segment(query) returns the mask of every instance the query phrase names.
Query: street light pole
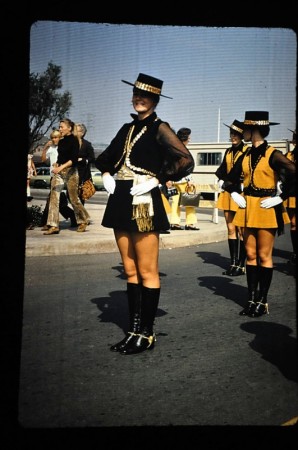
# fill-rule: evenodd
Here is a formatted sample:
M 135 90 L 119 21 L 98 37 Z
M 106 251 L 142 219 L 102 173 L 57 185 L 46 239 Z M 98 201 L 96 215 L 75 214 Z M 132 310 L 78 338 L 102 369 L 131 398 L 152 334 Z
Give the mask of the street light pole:
M 217 141 L 219 144 L 220 140 L 220 108 L 219 106 L 218 113 L 218 134 Z

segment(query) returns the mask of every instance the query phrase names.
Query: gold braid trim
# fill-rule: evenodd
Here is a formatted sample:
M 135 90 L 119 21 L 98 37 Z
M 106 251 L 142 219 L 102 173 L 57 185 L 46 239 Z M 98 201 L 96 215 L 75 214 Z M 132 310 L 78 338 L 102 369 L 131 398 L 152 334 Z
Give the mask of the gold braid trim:
M 119 160 L 114 166 L 116 168 L 119 164 L 125 154 L 127 153 L 128 147 L 130 144 L 132 134 L 135 127 L 134 124 L 129 130 L 127 135 L 125 143 L 123 152 L 120 159 Z
M 256 125 L 263 126 L 270 125 L 270 124 L 269 120 L 250 120 L 246 119 L 248 120 L 244 120 L 244 124 L 247 125 Z
M 232 124 L 230 128 L 242 134 L 243 133 L 243 129 L 240 128 L 233 124 Z
M 130 154 L 134 145 L 142 136 L 147 130 L 147 126 L 145 125 L 141 130 L 134 138 L 131 142 L 132 133 L 133 133 L 135 126 L 136 125 L 132 125 L 129 130 L 126 139 L 123 152 L 119 161 L 114 165 L 115 169 L 119 164 L 123 157 L 123 155 L 126 155 L 124 165 L 125 165 L 131 170 L 135 172 L 139 172 L 152 176 L 156 176 L 156 174 L 147 170 L 133 165 L 130 161 Z M 157 118 L 156 117 L 155 121 L 159 119 Z
M 148 84 L 137 81 L 135 83 L 135 87 L 139 89 L 143 90 L 159 95 L 161 94 L 161 89 Z

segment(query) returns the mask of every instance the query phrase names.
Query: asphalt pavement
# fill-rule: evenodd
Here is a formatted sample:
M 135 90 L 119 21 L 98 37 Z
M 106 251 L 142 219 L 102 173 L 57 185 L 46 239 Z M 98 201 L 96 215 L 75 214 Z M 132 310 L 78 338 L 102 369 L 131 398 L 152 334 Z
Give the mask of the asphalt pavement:
M 229 263 L 225 223 L 221 216 L 216 224 L 212 220 L 212 213 L 198 213 L 199 231 L 174 231 L 161 237 L 160 261 L 161 297 L 155 323 L 157 341 L 154 350 L 128 356 L 112 353 L 108 348 L 123 337 L 127 325 L 126 284 L 121 261 L 110 231 L 100 226 L 104 205 L 90 204 L 88 208 L 93 222 L 86 233 L 78 233 L 62 220 L 60 235 L 44 236 L 39 228 L 27 231 L 18 407 L 18 427 L 16 432 L 25 448 L 57 448 L 58 443 L 64 443 L 66 449 L 78 443 L 79 448 L 104 447 L 110 449 L 134 447 L 167 449 L 182 439 L 184 448 L 245 449 L 270 447 L 296 449 L 298 408 L 296 270 L 287 263 L 291 253 L 289 226 L 284 235 L 277 238 L 274 250 L 274 272 L 269 298 L 269 314 L 258 318 L 243 317 L 238 314 L 246 303 L 247 293 L 246 276 L 230 277 L 221 274 Z

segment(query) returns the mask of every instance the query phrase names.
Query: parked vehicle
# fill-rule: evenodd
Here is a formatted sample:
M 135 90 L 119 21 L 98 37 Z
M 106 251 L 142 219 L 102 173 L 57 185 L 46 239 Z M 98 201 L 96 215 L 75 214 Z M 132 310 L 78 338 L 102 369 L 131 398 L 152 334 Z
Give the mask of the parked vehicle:
M 102 173 L 99 171 L 95 171 L 97 172 L 91 172 L 92 180 L 95 187 L 96 191 L 104 190 L 104 187 L 102 179 Z
M 30 187 L 35 188 L 50 189 L 50 182 L 51 178 L 50 167 L 37 167 L 36 170 L 37 174 L 36 176 L 32 176 L 30 180 Z

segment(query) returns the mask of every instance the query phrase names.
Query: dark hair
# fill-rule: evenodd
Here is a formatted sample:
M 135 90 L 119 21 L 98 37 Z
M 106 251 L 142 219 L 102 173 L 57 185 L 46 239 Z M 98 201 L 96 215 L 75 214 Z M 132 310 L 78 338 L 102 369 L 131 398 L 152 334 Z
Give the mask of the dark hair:
M 68 118 L 63 118 L 60 120 L 60 124 L 62 122 L 64 123 L 71 128 L 72 133 L 73 132 L 75 124 Z
M 268 125 L 263 126 L 255 125 L 244 125 L 244 132 L 245 130 L 249 130 L 252 132 L 257 129 L 262 137 L 262 138 L 266 138 L 269 135 L 270 131 L 270 126 Z
M 191 133 L 191 129 L 189 128 L 187 128 L 183 127 L 185 128 L 180 128 L 177 132 L 177 136 L 182 142 L 187 140 L 189 137 Z
M 243 139 L 243 135 L 242 133 L 231 128 L 230 129 L 230 136 L 233 135 L 237 136 L 241 138 L 241 140 Z

